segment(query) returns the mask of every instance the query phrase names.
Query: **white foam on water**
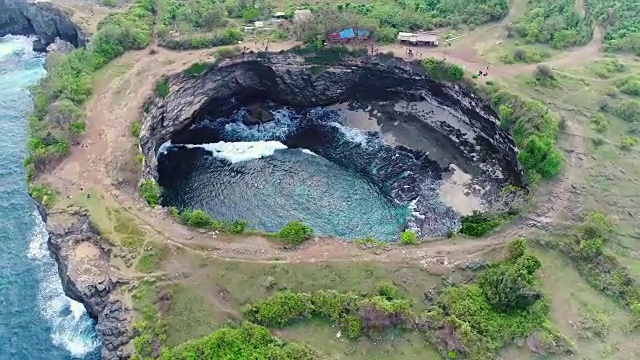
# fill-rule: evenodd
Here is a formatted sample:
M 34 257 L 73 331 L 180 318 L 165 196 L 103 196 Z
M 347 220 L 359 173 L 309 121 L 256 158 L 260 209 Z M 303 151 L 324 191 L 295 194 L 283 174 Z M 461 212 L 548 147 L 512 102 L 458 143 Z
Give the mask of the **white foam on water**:
M 341 124 L 337 122 L 332 122 L 328 124 L 335 127 L 336 127 L 343 133 L 348 140 L 352 142 L 362 144 L 360 145 L 366 146 L 369 140 L 367 136 L 363 131 L 347 126 Z
M 244 142 L 223 142 L 195 145 L 179 145 L 189 148 L 202 148 L 212 153 L 214 157 L 228 161 L 232 163 L 235 163 L 272 156 L 275 151 L 280 150 L 287 149 L 287 146 L 278 141 L 266 141 Z
M 161 155 L 166 153 L 172 146 L 172 144 L 170 140 L 168 140 L 159 147 L 158 151 L 158 155 Z
M 64 293 L 55 262 L 50 258 L 47 246 L 48 235 L 45 225 L 38 212 L 34 211 L 33 216 L 36 224 L 32 233 L 27 254 L 28 258 L 35 262 L 40 280 L 39 291 L 37 302 L 37 306 L 41 316 L 45 318 L 51 327 L 51 339 L 54 345 L 66 349 L 72 357 L 82 358 L 100 345 L 93 328 L 94 326 L 83 305 L 67 297 Z
M 33 53 L 32 47 L 32 43 L 35 38 L 33 37 L 16 36 L 12 35 L 7 35 L 0 38 L 0 61 L 11 56 L 19 55 L 32 57 Z

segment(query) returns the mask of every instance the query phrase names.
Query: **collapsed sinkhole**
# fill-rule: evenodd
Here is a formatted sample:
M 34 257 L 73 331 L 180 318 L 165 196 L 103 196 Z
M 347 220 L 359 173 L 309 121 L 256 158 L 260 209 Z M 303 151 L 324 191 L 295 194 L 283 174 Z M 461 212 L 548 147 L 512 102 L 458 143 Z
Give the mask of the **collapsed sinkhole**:
M 495 113 L 487 104 L 459 85 L 445 84 L 429 79 L 418 65 L 391 58 L 353 59 L 330 65 L 314 65 L 297 56 L 285 53 L 262 59 L 249 55 L 233 59 L 195 76 L 176 74 L 168 78 L 169 96 L 151 98 L 142 121 L 141 148 L 145 157 L 145 176 L 155 178 L 164 190 L 163 205 L 203 210 L 216 219 L 248 221 L 250 226 L 266 231 L 275 231 L 291 220 L 298 219 L 310 224 L 319 235 L 349 238 L 375 237 L 384 240 L 396 239 L 402 230 L 411 228 L 424 237 L 439 237 L 458 229 L 460 217 L 476 210 L 489 210 L 499 202 L 500 190 L 508 185 L 523 186 L 523 172 L 517 161 L 517 151 L 511 136 L 501 129 Z

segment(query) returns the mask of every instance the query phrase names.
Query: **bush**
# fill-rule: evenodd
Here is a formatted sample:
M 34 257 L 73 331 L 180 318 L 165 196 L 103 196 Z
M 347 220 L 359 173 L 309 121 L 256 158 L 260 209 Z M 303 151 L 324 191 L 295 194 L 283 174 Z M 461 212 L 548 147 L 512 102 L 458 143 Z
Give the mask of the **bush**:
M 390 281 L 386 280 L 383 280 L 377 284 L 377 291 L 378 295 L 382 296 L 386 299 L 389 300 L 393 300 L 397 298 L 398 298 L 398 290 L 396 286 Z
M 101 4 L 106 7 L 116 7 L 117 5 L 117 0 L 100 0 Z
M 607 119 L 604 115 L 600 114 L 595 114 L 591 119 L 595 132 L 596 131 L 599 133 L 603 133 L 607 131 L 609 127 L 609 123 Z
M 69 128 L 70 132 L 76 135 L 79 135 L 83 134 L 86 130 L 86 124 L 84 121 L 80 120 L 81 121 L 74 121 L 69 124 Z
M 460 66 L 453 64 L 448 63 L 443 60 L 438 60 L 434 58 L 421 59 L 421 64 L 426 73 L 432 78 L 438 80 L 452 81 L 452 82 L 461 80 L 464 76 L 464 70 Z
M 620 144 L 620 148 L 623 150 L 628 150 L 636 146 L 638 142 L 639 141 L 635 138 L 630 136 L 625 136 L 627 137 L 623 137 Z
M 156 94 L 161 97 L 164 98 L 168 96 L 170 92 L 170 88 L 168 80 L 166 77 L 164 77 L 158 81 L 155 88 Z
M 552 178 L 556 176 L 560 173 L 562 161 L 562 156 L 559 151 L 555 148 L 552 140 L 548 138 L 542 138 L 536 135 L 532 135 L 527 140 L 518 155 L 518 159 L 526 169 L 527 169 L 541 175 L 544 178 Z
M 136 120 L 132 122 L 130 126 L 130 133 L 132 137 L 138 138 L 140 137 L 141 125 L 140 120 Z
M 400 243 L 404 245 L 408 245 L 415 244 L 418 242 L 417 235 L 413 230 L 406 230 L 401 233 L 400 239 Z
M 628 76 L 630 77 L 625 77 L 619 80 L 615 81 L 615 86 L 623 93 L 633 96 L 640 96 L 640 77 L 636 76 Z
M 225 30 L 207 34 L 188 37 L 172 38 L 168 37 L 159 39 L 159 45 L 166 48 L 174 50 L 188 50 L 203 49 L 227 45 L 232 45 L 236 44 L 243 39 L 243 34 L 237 30 L 232 28 L 229 28 Z
M 183 72 L 188 76 L 196 76 L 201 74 L 206 71 L 209 67 L 209 65 L 205 63 L 200 62 L 196 62 L 189 67 Z
M 307 318 L 311 315 L 311 298 L 308 294 L 302 293 L 295 293 L 288 291 L 281 291 L 268 298 L 254 302 L 245 307 L 243 311 L 249 320 L 258 324 L 271 327 L 282 327 Z
M 307 225 L 297 220 L 294 220 L 285 225 L 277 234 L 276 236 L 280 239 L 291 245 L 298 245 L 309 239 L 313 236 L 313 230 Z
M 536 83 L 537 83 L 543 86 L 554 86 L 556 83 L 556 79 L 552 69 L 545 65 L 538 65 L 534 71 L 533 75 Z
M 139 187 L 139 192 L 141 197 L 152 207 L 154 207 L 158 205 L 161 197 L 162 191 L 161 187 L 152 179 L 149 179 L 142 181 Z
M 245 322 L 238 327 L 225 326 L 202 338 L 188 341 L 171 349 L 164 348 L 159 356 L 159 360 L 187 360 L 200 359 L 204 360 L 223 359 L 267 359 L 290 360 L 313 360 L 324 358 L 318 351 L 312 348 L 281 340 L 275 337 L 264 327 Z
M 538 279 L 534 272 L 541 264 L 535 256 L 524 254 L 516 259 L 508 259 L 492 266 L 479 275 L 480 280 L 476 283 L 454 285 L 441 290 L 428 308 L 416 322 L 417 328 L 426 333 L 427 337 L 445 357 L 452 353 L 458 358 L 482 360 L 495 358 L 501 348 L 510 344 L 517 338 L 523 339 L 536 332 L 547 334 L 557 332 L 549 327 L 548 304 L 537 288 Z M 503 304 L 507 304 L 508 312 L 502 311 Z M 526 243 L 517 242 L 518 246 L 526 247 Z
M 194 210 L 184 209 L 180 214 L 179 219 L 183 224 L 191 227 L 204 229 L 213 226 L 213 220 L 202 210 Z
M 472 214 L 461 217 L 461 227 L 458 233 L 465 235 L 475 237 L 480 237 L 488 233 L 503 223 L 503 221 L 497 217 L 484 212 L 474 211 Z
M 40 203 L 47 208 L 51 208 L 55 202 L 57 197 L 57 193 L 55 190 L 44 184 L 38 185 L 29 185 L 29 195 L 34 199 Z
M 626 121 L 630 123 L 635 123 L 640 122 L 640 102 L 635 100 L 624 100 L 617 105 L 614 110 L 615 115 Z

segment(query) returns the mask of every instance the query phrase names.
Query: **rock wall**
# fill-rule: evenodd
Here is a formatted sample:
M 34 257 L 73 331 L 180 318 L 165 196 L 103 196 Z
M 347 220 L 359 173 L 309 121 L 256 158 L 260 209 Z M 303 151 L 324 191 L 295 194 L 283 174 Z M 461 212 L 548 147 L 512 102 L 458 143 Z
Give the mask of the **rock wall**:
M 76 208 L 69 208 L 48 213 L 47 228 L 49 234 L 48 247 L 58 265 L 59 273 L 65 293 L 69 297 L 83 304 L 91 317 L 97 321 L 96 330 L 102 344 L 101 360 L 108 360 L 128 359 L 131 355 L 128 345 L 133 337 L 132 324 L 132 313 L 122 300 L 119 290 L 119 286 L 125 283 L 110 266 L 110 253 L 102 244 L 98 231 L 91 225 L 87 211 Z
M 0 37 L 8 34 L 19 35 L 35 35 L 38 39 L 33 42 L 33 49 L 36 51 L 44 52 L 50 44 L 54 43 L 55 39 L 59 38 L 72 44 L 76 47 L 84 46 L 86 43 L 87 36 L 77 25 L 72 22 L 68 14 L 64 11 L 47 2 L 33 2 L 25 0 L 0 0 Z
M 465 114 L 471 127 L 491 141 L 505 156 L 514 168 L 522 172 L 517 160 L 517 150 L 511 136 L 500 128 L 496 113 L 479 98 L 460 86 L 440 83 L 429 79 L 417 62 L 407 62 L 391 57 L 371 57 L 347 59 L 335 65 L 319 65 L 306 62 L 304 58 L 290 53 L 269 56 L 267 60 L 251 54 L 227 60 L 197 76 L 174 74 L 168 77 L 170 92 L 165 98 L 153 96 L 148 100 L 142 120 L 140 146 L 145 158 L 144 177 L 157 178 L 157 153 L 160 146 L 181 130 L 200 118 L 203 113 L 227 112 L 242 105 L 246 100 L 265 99 L 285 105 L 305 107 L 326 105 L 364 97 L 374 100 L 387 100 L 394 95 L 397 99 L 414 98 L 418 93 Z

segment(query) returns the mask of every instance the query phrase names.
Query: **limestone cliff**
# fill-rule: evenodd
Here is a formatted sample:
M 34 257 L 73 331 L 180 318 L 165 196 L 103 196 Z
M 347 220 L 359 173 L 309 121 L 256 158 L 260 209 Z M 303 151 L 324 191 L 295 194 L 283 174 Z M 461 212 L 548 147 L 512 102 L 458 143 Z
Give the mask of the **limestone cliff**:
M 57 37 L 72 44 L 76 47 L 84 46 L 86 42 L 86 36 L 82 30 L 75 24 L 71 20 L 69 16 L 62 10 L 47 2 L 33 2 L 25 0 L 0 0 L 0 37 L 8 34 L 19 35 L 35 35 L 38 39 L 34 41 L 33 47 L 35 51 L 39 51 L 44 52 L 48 46 L 54 42 Z
M 140 146 L 145 158 L 144 177 L 157 178 L 157 152 L 160 146 L 181 130 L 198 121 L 204 113 L 211 114 L 233 110 L 250 100 L 263 99 L 284 105 L 306 107 L 326 105 L 365 97 L 375 100 L 388 100 L 390 96 L 399 99 L 410 99 L 420 95 L 465 115 L 460 119 L 488 140 L 501 152 L 514 169 L 522 170 L 517 161 L 517 150 L 511 136 L 500 128 L 496 113 L 488 105 L 461 86 L 441 83 L 430 79 L 417 62 L 407 62 L 391 57 L 373 57 L 345 59 L 337 64 L 319 65 L 308 62 L 302 57 L 289 52 L 264 58 L 253 55 L 246 55 L 231 59 L 212 67 L 198 76 L 175 74 L 168 77 L 170 92 L 166 97 L 152 96 L 146 105 L 142 123 Z M 435 130 L 447 133 L 445 128 Z
M 58 266 L 59 273 L 65 293 L 69 297 L 83 304 L 91 317 L 97 321 L 96 330 L 102 344 L 101 360 L 115 360 L 126 359 L 130 358 L 129 344 L 132 338 L 132 314 L 121 298 L 120 287 L 124 282 L 110 266 L 110 253 L 103 245 L 103 240 L 90 222 L 87 211 L 75 208 L 71 208 L 49 212 L 47 222 L 47 228 L 49 235 L 48 246 Z

